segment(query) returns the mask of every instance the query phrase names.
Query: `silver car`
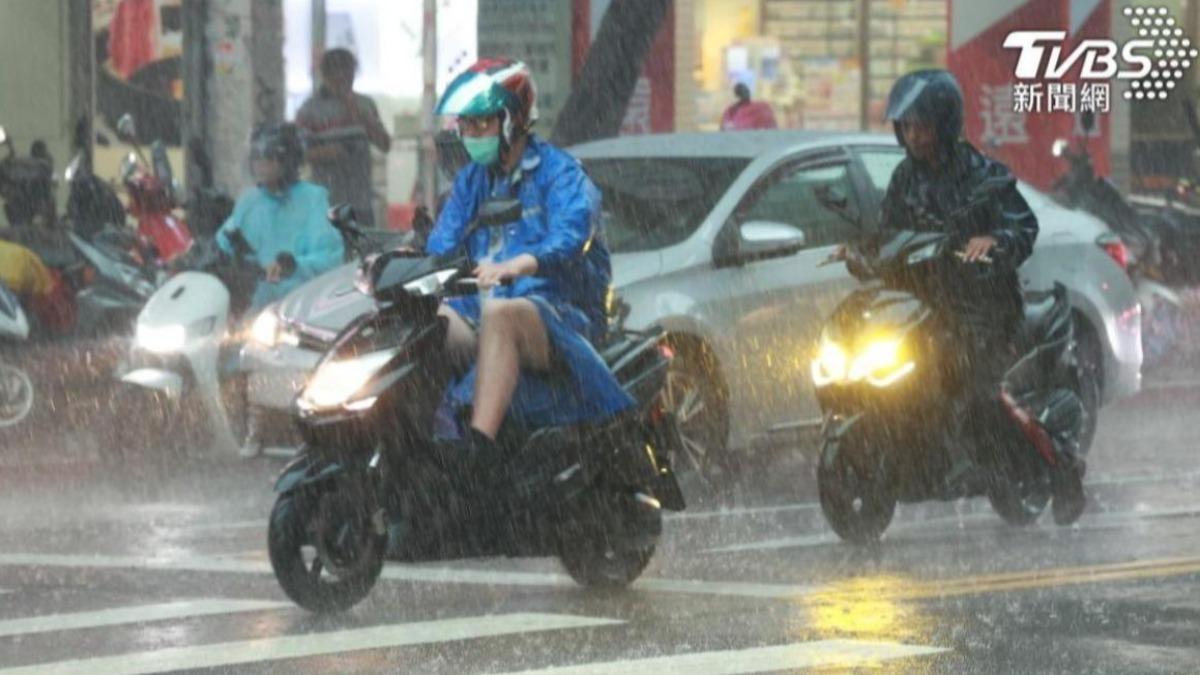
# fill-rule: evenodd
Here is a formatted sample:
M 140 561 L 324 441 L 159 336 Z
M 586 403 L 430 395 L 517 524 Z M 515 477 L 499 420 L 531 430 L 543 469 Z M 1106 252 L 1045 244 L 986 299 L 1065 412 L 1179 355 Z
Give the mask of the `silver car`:
M 821 326 L 834 308 L 858 283 L 841 265 L 818 265 L 858 229 L 816 195 L 835 195 L 866 229 L 875 226 L 891 174 L 905 154 L 890 135 L 768 131 L 626 137 L 594 142 L 572 148 L 604 192 L 604 208 L 618 294 L 631 306 L 630 328 L 659 324 L 673 335 L 677 353 L 668 394 L 682 423 L 690 454 L 685 460 L 708 474 L 725 469 L 734 449 L 752 448 L 818 428 L 821 418 L 808 370 Z M 1049 289 L 1056 280 L 1066 284 L 1079 319 L 1083 357 L 1099 378 L 1103 402 L 1129 395 L 1140 389 L 1140 311 L 1131 281 L 1103 247 L 1109 232 L 1100 221 L 1079 211 L 1065 209 L 1024 183 L 1019 188 L 1040 220 L 1041 230 L 1034 253 L 1020 271 L 1026 289 Z
M 607 242 L 612 251 L 616 292 L 629 306 L 628 328 L 642 328 L 657 324 L 669 329 L 676 354 L 666 397 L 681 421 L 689 453 L 681 462 L 708 475 L 725 471 L 735 453 L 816 429 L 821 420 L 808 371 L 822 321 L 857 283 L 841 265 L 820 266 L 836 245 L 855 233 L 857 227 L 816 199 L 816 188 L 845 199 L 845 207 L 868 229 L 877 223 L 880 200 L 903 153 L 891 136 L 775 131 L 623 137 L 572 147 L 603 192 Z M 1100 245 L 1108 231 L 1096 218 L 1063 208 L 1024 184 L 1020 188 L 1037 214 L 1042 228 L 1034 254 L 1022 269 L 1022 280 L 1029 289 L 1049 288 L 1055 280 L 1065 283 L 1079 316 L 1084 357 L 1100 378 L 1104 401 L 1128 395 L 1140 388 L 1140 314 L 1131 282 Z M 354 290 L 351 267 L 343 267 L 290 294 L 267 321 L 277 322 L 278 340 L 246 350 L 256 370 L 252 379 L 251 400 L 283 413 L 335 333 L 371 303 Z

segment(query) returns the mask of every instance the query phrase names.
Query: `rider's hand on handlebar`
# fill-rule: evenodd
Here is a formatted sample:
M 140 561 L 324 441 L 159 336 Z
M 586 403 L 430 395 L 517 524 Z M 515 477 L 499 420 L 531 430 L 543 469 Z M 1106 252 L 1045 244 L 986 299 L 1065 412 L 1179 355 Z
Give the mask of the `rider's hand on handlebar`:
M 473 271 L 481 287 L 488 288 L 496 286 L 521 276 L 528 276 L 537 272 L 537 261 L 532 255 L 522 254 L 510 260 L 500 263 L 482 263 Z
M 999 243 L 993 236 L 978 236 L 970 239 L 966 245 L 960 256 L 964 262 L 991 262 L 990 253 Z

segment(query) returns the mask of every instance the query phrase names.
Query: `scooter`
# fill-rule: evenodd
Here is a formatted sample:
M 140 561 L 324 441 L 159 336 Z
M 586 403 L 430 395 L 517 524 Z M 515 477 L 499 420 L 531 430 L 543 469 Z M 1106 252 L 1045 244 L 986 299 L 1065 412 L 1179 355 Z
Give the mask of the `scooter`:
M 966 376 L 958 359 L 953 324 L 941 309 L 926 303 L 928 281 L 938 279 L 948 285 L 955 278 L 982 284 L 1004 262 L 990 257 L 971 264 L 955 257 L 958 247 L 942 226 L 920 232 L 900 231 L 880 243 L 877 253 L 863 252 L 864 246 L 849 246 L 847 264 L 857 278 L 876 281 L 844 298 L 826 324 L 810 371 L 825 418 L 817 475 L 820 503 L 826 519 L 841 539 L 855 544 L 876 541 L 890 524 L 897 502 L 915 502 L 987 495 L 998 515 L 1013 526 L 1034 523 L 1053 498 L 1054 520 L 1062 526 L 1074 522 L 1083 510 L 1080 435 L 1087 417 L 1096 413 L 1084 405 L 1083 389 L 1094 386 L 1076 360 L 1072 318 L 1065 287 L 1027 299 L 1025 325 L 1016 363 L 1008 369 L 1001 386 L 1000 401 L 1012 424 L 998 424 L 991 443 L 966 454 L 961 395 Z M 955 454 L 971 456 L 967 471 L 953 471 Z M 970 217 L 973 205 L 947 217 Z M 999 187 L 1002 178 L 991 186 L 980 186 L 979 195 Z
M 1170 352 L 1173 347 L 1182 310 L 1182 299 L 1168 286 L 1165 271 L 1180 265 L 1172 260 L 1176 253 L 1170 244 L 1173 225 L 1161 215 L 1137 210 L 1107 178 L 1097 176 L 1085 143 L 1081 141 L 1077 150 L 1072 150 L 1067 139 L 1057 139 L 1052 146 L 1052 155 L 1069 161 L 1069 170 L 1055 183 L 1055 191 L 1069 207 L 1082 209 L 1102 220 L 1116 236 L 1106 235 L 1097 242 L 1129 275 L 1134 284 L 1142 310 L 1143 343 L 1146 363 L 1150 365 Z M 1082 121 L 1083 129 L 1089 133 L 1094 125 L 1094 116 L 1085 112 Z
M 156 140 L 151 147 L 151 159 L 147 158 L 137 140 L 136 127 L 132 116 L 125 114 L 118 120 L 117 130 L 119 138 L 131 146 L 132 150 L 122 162 L 121 176 L 130 198 L 129 211 L 137 220 L 137 252 L 145 263 L 156 262 L 167 264 L 188 251 L 194 239 L 186 223 L 174 215 L 173 210 L 179 205 L 171 168 L 164 144 Z
M 244 309 L 231 298 L 248 298 L 262 272 L 252 261 L 253 251 L 237 231 L 230 236 L 236 252 L 232 257 L 221 253 L 213 239 L 198 243 L 176 264 L 184 270 L 168 279 L 151 297 L 137 317 L 133 346 L 117 374 L 125 393 L 144 414 L 144 422 L 138 425 L 118 425 L 118 435 L 111 449 L 120 460 L 130 453 L 170 446 L 182 449 L 192 438 L 192 430 L 207 428 L 217 452 L 234 453 L 242 432 L 234 428 L 227 411 L 237 412 L 239 422 L 245 409 L 244 392 L 237 377 L 223 378 L 223 367 L 240 348 L 235 336 L 230 336 L 230 325 Z
M 22 422 L 32 411 L 35 400 L 35 389 L 31 378 L 25 370 L 14 364 L 10 355 L 30 338 L 30 325 L 17 297 L 5 286 L 0 282 L 0 429 L 13 427 Z
M 673 420 L 661 408 L 660 395 L 669 362 L 658 332 L 617 332 L 600 351 L 619 381 L 639 404 L 617 419 L 595 425 L 528 429 L 509 419 L 497 439 L 509 454 L 493 470 L 489 486 L 464 486 L 463 467 L 442 456 L 434 439 L 438 406 L 452 374 L 443 347 L 448 324 L 436 313 L 443 298 L 480 292 L 466 257 L 434 258 L 399 249 L 371 259 L 360 268 L 359 287 L 377 301 L 376 310 L 345 327 L 296 401 L 294 418 L 305 441 L 302 454 L 285 468 L 274 486 L 278 496 L 269 521 L 268 542 L 271 565 L 284 592 L 300 606 L 314 612 L 343 612 L 366 597 L 379 577 L 385 558 L 422 562 L 480 556 L 558 556 L 575 581 L 589 587 L 623 587 L 637 578 L 651 559 L 662 528 L 662 509 L 684 509 L 684 501 L 665 457 L 681 443 Z M 517 201 L 484 202 L 477 224 L 510 223 L 521 214 Z
M 124 333 L 132 329 L 133 319 L 159 283 L 159 276 L 154 270 L 140 266 L 118 247 L 95 245 L 56 221 L 52 200 L 53 166 L 47 158 L 17 156 L 6 131 L 0 126 L 0 137 L 8 149 L 8 156 L 0 165 L 0 189 L 8 212 L 30 215 L 8 232 L 7 237 L 35 252 L 55 277 L 62 304 L 70 306 L 74 322 L 57 328 L 60 337 L 85 337 Z M 65 174 L 78 208 L 87 200 L 80 196 L 78 185 L 91 185 L 85 191 L 94 194 L 103 183 L 85 177 L 84 161 L 78 154 Z M 44 216 L 46 223 L 33 223 L 32 214 Z

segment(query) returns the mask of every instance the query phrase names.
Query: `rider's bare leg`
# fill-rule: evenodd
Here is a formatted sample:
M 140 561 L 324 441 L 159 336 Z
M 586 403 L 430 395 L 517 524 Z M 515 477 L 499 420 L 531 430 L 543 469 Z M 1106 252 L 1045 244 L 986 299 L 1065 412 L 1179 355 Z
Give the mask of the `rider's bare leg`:
M 548 335 L 536 306 L 527 299 L 494 299 L 484 302 L 480 330 L 472 422 L 472 427 L 494 440 L 508 409 L 522 368 L 540 371 L 549 370 L 551 353 Z
M 448 329 L 446 339 L 447 353 L 451 360 L 453 367 L 460 370 L 465 369 L 475 357 L 478 346 L 478 340 L 475 332 L 467 322 L 456 312 L 447 305 L 442 305 L 438 311 L 439 316 L 445 317 L 448 322 Z

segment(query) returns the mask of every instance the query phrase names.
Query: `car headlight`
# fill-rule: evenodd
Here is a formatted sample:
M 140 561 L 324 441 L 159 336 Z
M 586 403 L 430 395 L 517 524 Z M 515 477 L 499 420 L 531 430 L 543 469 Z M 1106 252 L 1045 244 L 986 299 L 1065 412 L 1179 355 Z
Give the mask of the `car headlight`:
M 901 339 L 892 337 L 882 337 L 870 340 L 850 359 L 842 348 L 825 337 L 812 366 L 812 374 L 815 386 L 820 387 L 835 383 L 851 383 L 865 381 L 876 387 L 888 387 L 906 376 L 915 369 L 915 363 L 905 356 Z
M 458 273 L 458 269 L 453 268 L 451 269 L 441 270 L 421 277 L 404 285 L 404 289 L 408 292 L 415 295 L 433 295 L 441 291 L 448 280 L 452 278 Z
M 273 347 L 278 342 L 280 322 L 278 316 L 273 308 L 268 308 L 260 313 L 255 319 L 251 327 L 251 339 L 256 343 L 262 346 L 269 347 Z
M 363 387 L 376 372 L 395 356 L 396 352 L 392 350 L 386 350 L 351 359 L 330 361 L 319 367 L 301 395 L 301 404 L 313 409 L 326 409 L 351 403 L 348 399 Z
M 187 332 L 183 325 L 172 325 L 155 327 L 139 325 L 136 330 L 136 344 L 147 351 L 158 354 L 167 354 L 180 351 L 186 343 Z

